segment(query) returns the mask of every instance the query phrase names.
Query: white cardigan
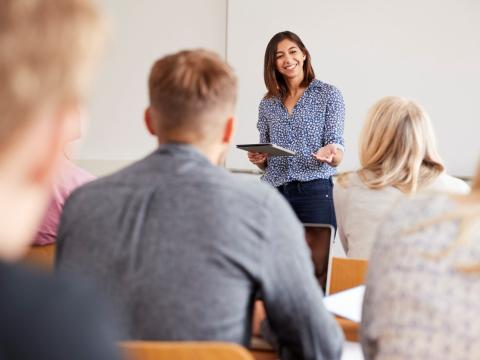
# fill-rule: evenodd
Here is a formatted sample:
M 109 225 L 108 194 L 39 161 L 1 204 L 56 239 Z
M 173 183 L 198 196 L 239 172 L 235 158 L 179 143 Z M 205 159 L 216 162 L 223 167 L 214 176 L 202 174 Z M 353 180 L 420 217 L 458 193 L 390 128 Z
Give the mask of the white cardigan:
M 360 179 L 357 173 L 349 174 L 345 185 L 342 185 L 337 182 L 334 187 L 333 195 L 339 235 L 341 241 L 344 249 L 348 257 L 368 259 L 374 242 L 378 225 L 381 223 L 390 210 L 400 199 L 404 199 L 407 195 L 396 188 L 390 186 L 375 190 L 368 188 Z M 445 173 L 441 173 L 434 182 L 427 187 L 421 190 L 421 192 L 444 192 L 461 194 L 465 194 L 470 191 L 470 187 L 463 181 Z

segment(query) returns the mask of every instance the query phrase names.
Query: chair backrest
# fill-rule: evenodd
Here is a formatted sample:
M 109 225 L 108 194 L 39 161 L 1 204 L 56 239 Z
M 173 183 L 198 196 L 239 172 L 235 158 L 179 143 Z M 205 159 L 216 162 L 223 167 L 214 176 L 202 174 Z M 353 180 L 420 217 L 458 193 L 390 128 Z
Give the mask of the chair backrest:
M 244 348 L 236 344 L 216 342 L 175 342 L 153 341 L 126 341 L 120 343 L 120 347 L 127 357 L 127 360 L 219 360 L 254 360 L 251 354 Z
M 21 261 L 26 264 L 35 266 L 47 270 L 53 270 L 54 266 L 55 256 L 55 244 L 49 244 L 51 245 L 39 246 L 32 246 L 25 255 Z
M 329 294 L 333 294 L 337 292 L 349 289 L 365 283 L 365 278 L 368 266 L 368 261 L 363 259 L 342 258 L 334 257 L 333 256 L 332 261 Z

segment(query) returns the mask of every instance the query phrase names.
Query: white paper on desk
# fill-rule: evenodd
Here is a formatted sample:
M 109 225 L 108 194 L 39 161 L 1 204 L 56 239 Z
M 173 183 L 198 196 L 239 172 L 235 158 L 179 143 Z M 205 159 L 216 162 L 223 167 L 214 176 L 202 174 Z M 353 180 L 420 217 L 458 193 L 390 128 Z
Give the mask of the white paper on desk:
M 362 307 L 364 294 L 365 290 L 365 284 L 360 286 L 356 287 L 328 296 L 323 299 L 324 304 L 328 311 L 334 314 L 356 322 L 361 322 Z

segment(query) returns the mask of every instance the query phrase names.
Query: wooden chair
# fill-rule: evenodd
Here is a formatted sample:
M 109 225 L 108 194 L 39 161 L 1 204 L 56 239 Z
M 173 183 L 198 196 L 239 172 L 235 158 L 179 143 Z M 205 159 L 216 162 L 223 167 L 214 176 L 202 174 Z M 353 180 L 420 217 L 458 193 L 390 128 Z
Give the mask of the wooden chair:
M 39 246 L 32 246 L 25 255 L 21 261 L 26 264 L 30 265 L 50 271 L 53 271 L 55 258 L 55 244 L 49 244 L 51 245 Z
M 128 360 L 254 360 L 251 354 L 244 348 L 236 344 L 216 342 L 174 342 L 152 341 L 126 341 L 120 343 L 120 347 L 126 355 Z
M 365 283 L 365 278 L 369 261 L 361 259 L 343 258 L 333 257 L 332 262 L 330 284 L 329 294 L 333 294 Z
M 363 259 L 341 258 L 333 257 L 331 266 L 330 283 L 329 294 L 333 294 L 345 290 L 364 284 L 368 265 L 368 261 Z M 359 335 L 359 324 L 350 320 L 339 317 L 336 317 L 337 321 L 341 327 L 347 340 L 352 341 L 358 341 Z

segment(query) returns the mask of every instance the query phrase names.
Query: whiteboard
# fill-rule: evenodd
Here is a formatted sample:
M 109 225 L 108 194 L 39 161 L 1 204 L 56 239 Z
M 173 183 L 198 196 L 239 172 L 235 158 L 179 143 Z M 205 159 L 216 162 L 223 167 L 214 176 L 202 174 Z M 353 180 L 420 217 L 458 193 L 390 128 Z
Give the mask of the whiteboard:
M 480 10 L 480 1 L 474 0 L 421 0 L 388 1 L 382 0 L 299 0 L 295 1 L 277 0 L 228 0 L 227 59 L 236 71 L 240 81 L 237 114 L 237 130 L 233 143 L 254 143 L 259 140 L 256 125 L 259 102 L 266 90 L 263 81 L 263 56 L 268 41 L 277 32 L 287 30 L 297 33 L 310 51 L 317 78 L 336 86 L 342 91 L 346 105 L 345 141 L 347 150 L 340 170 L 358 169 L 358 138 L 368 108 L 378 99 L 387 95 L 398 95 L 415 99 L 425 107 L 433 122 L 440 153 L 450 174 L 462 176 L 472 176 L 480 154 L 480 113 L 478 107 L 480 103 Z M 227 159 L 227 167 L 239 169 L 256 169 L 248 161 L 243 151 L 232 148 Z

